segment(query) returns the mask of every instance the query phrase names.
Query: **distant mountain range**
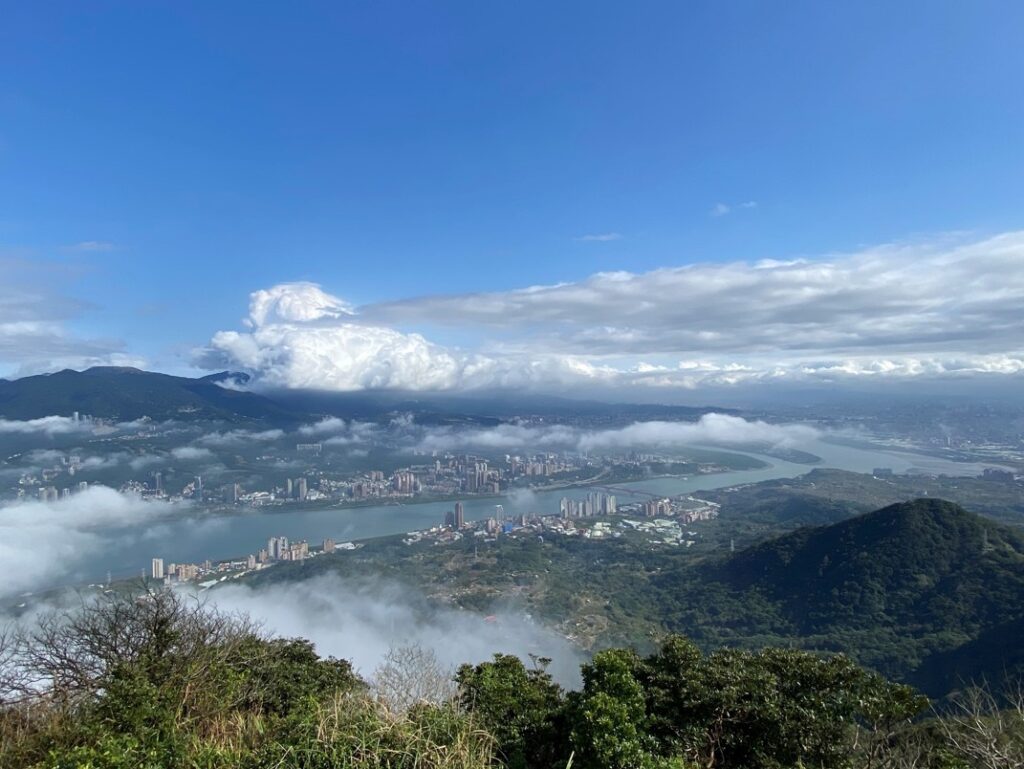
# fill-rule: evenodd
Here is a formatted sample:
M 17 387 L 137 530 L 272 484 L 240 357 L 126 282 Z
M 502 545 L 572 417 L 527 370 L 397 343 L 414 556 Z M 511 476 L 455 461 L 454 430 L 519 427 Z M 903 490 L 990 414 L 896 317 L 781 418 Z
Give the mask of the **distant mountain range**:
M 96 367 L 80 371 L 68 370 L 10 380 L 0 379 L 0 418 L 25 420 L 54 415 L 69 415 L 75 411 L 101 418 L 127 421 L 147 416 L 153 419 L 251 421 L 282 426 L 310 420 L 326 415 L 374 421 L 396 413 L 413 413 L 421 424 L 495 424 L 517 416 L 538 415 L 561 420 L 624 421 L 647 419 L 690 419 L 711 411 L 730 412 L 717 408 L 603 403 L 529 394 L 483 393 L 475 395 L 429 394 L 402 392 L 341 393 L 309 391 L 250 392 L 222 385 L 230 381 L 244 385 L 250 379 L 245 373 L 223 372 L 199 378 L 180 377 L 125 367 Z

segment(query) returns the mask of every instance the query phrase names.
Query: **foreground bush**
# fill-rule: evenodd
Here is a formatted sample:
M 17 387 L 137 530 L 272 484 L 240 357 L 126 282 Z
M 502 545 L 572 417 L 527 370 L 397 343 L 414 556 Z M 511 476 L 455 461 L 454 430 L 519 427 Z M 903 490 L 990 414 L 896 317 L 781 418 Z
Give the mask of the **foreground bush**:
M 513 766 L 564 766 L 572 755 L 575 765 L 589 769 L 670 766 L 698 766 L 743 769 L 808 766 L 838 769 L 876 763 L 891 752 L 892 738 L 929 704 L 906 686 L 895 685 L 841 657 L 822 659 L 803 652 L 773 649 L 754 653 L 727 650 L 705 657 L 686 639 L 670 638 L 659 653 L 643 659 L 630 650 L 607 650 L 583 668 L 584 689 L 565 696 L 542 670 L 527 671 L 518 659 L 502 656 L 476 667 L 464 666 L 458 673 L 464 705 L 494 731 L 501 751 Z
M 460 668 L 452 680 L 425 651 L 414 649 L 390 654 L 371 689 L 345 661 L 319 658 L 307 640 L 268 638 L 246 619 L 212 611 L 179 594 L 161 590 L 105 596 L 73 613 L 48 616 L 28 635 L 0 637 L 0 763 L 2 769 L 372 769 L 481 769 L 506 765 L 512 769 L 880 769 L 1020 769 L 1024 764 L 1024 694 L 1000 698 L 984 689 L 968 689 L 937 717 L 927 712 L 927 699 L 839 657 L 821 658 L 794 650 L 767 649 L 757 653 L 725 650 L 705 656 L 687 639 L 670 637 L 657 653 L 644 658 L 625 648 L 600 652 L 582 669 L 583 689 L 566 693 L 545 670 L 550 660 L 535 659 L 529 668 L 517 657 L 497 654 L 492 661 Z
M 0 766 L 57 769 L 193 769 L 265 767 L 489 767 L 493 741 L 452 703 L 418 703 L 397 714 L 374 696 L 345 660 L 319 659 L 308 640 L 267 638 L 245 619 L 215 612 L 178 593 L 151 589 L 139 594 L 113 594 L 71 613 L 50 615 L 30 634 L 6 642 L 0 650 L 0 690 L 5 698 L 0 714 Z

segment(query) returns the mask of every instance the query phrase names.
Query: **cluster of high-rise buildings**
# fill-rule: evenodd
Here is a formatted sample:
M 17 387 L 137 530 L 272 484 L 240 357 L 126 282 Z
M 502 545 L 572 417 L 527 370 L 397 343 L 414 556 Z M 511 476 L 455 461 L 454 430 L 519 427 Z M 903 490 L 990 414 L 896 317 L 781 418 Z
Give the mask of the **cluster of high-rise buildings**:
M 585 499 L 577 500 L 565 497 L 560 500 L 559 514 L 562 519 L 593 517 L 599 515 L 614 515 L 617 511 L 617 501 L 614 495 L 604 493 L 590 492 Z
M 456 502 L 452 511 L 446 512 L 445 516 L 444 525 L 455 530 L 462 529 L 465 525 L 464 507 L 462 502 Z
M 540 455 L 530 458 L 521 458 L 517 456 L 512 456 L 508 458 L 510 476 L 514 478 L 522 476 L 533 477 L 546 477 L 576 470 L 580 467 L 576 462 L 550 454 L 546 455 Z
M 300 477 L 295 479 L 287 478 L 285 485 L 285 496 L 289 499 L 305 500 L 309 496 L 308 483 L 306 477 Z
M 619 511 L 615 495 L 604 493 L 590 492 L 585 499 L 577 500 L 566 497 L 560 500 L 559 517 L 563 519 L 585 518 L 603 515 L 614 515 Z M 455 502 L 454 509 L 445 513 L 444 526 L 456 531 L 464 528 L 466 524 L 463 502 Z M 502 528 L 504 524 L 509 522 L 505 515 L 503 506 L 499 503 L 495 508 L 495 515 L 484 522 L 484 530 L 490 533 L 494 533 Z M 524 526 L 526 516 L 516 516 L 521 519 Z
M 670 516 L 673 512 L 671 500 L 666 498 L 662 499 L 650 499 L 643 503 L 643 512 L 646 517 Z
M 511 483 L 522 477 L 548 477 L 579 470 L 581 465 L 576 459 L 552 454 L 539 454 L 524 458 L 507 454 L 504 464 L 493 465 L 485 458 L 467 455 L 446 455 L 441 458 L 435 458 L 432 464 L 419 465 L 398 469 L 386 481 L 383 471 L 371 471 L 348 483 L 339 485 L 339 489 L 355 499 L 366 499 L 391 496 L 409 496 L 423 492 L 438 495 L 461 494 L 497 494 L 508 489 Z
M 191 581 L 197 578 L 201 573 L 212 570 L 212 564 L 208 561 L 202 565 L 171 562 L 165 565 L 164 558 L 153 558 L 151 565 L 151 577 L 155 580 L 160 580 L 167 583 Z
M 392 478 L 392 484 L 393 490 L 401 494 L 412 494 L 420 491 L 421 486 L 415 474 L 410 471 L 396 471 Z
M 208 560 L 201 564 L 170 563 L 165 565 L 164 558 L 152 558 L 150 574 L 151 578 L 168 583 L 190 581 L 208 575 L 248 569 L 261 569 L 276 562 L 305 560 L 315 554 L 305 540 L 291 541 L 284 535 L 269 538 L 266 548 L 240 559 L 220 561 L 215 564 Z M 352 543 L 343 543 L 339 546 L 333 538 L 327 538 L 322 541 L 321 553 L 331 553 L 338 549 L 356 549 Z
M 259 558 L 260 562 L 273 561 L 296 561 L 305 560 L 309 554 L 309 545 L 305 540 L 290 542 L 286 536 L 270 537 L 266 551 L 260 551 Z

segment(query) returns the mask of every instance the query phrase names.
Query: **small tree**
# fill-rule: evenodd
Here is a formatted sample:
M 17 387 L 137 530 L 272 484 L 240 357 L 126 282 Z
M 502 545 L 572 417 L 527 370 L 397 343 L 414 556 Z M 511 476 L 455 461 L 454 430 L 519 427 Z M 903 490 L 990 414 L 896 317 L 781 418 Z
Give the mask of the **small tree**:
M 1024 766 L 1024 682 L 1018 680 L 1007 683 L 1004 694 L 998 697 L 986 683 L 969 687 L 953 699 L 951 706 L 941 720 L 945 736 L 956 753 L 975 766 L 985 769 L 1019 769 Z
M 375 695 L 391 713 L 401 713 L 418 704 L 440 704 L 450 701 L 456 696 L 457 690 L 451 670 L 443 668 L 432 651 L 423 649 L 420 645 L 411 645 L 391 649 L 374 673 L 372 688 Z
M 564 718 L 562 690 L 545 670 L 549 660 L 538 658 L 534 667 L 529 669 L 516 656 L 497 654 L 492 661 L 473 666 L 462 665 L 456 675 L 461 705 L 479 720 L 480 725 L 490 731 L 497 743 L 499 755 L 513 769 L 564 765 L 570 754 Z
M 592 663 L 583 667 L 583 691 L 573 698 L 571 739 L 575 754 L 581 766 L 596 769 L 615 767 L 619 769 L 638 769 L 652 764 L 653 758 L 650 749 L 654 743 L 648 735 L 644 691 L 634 675 L 640 661 L 632 650 L 609 650 L 596 654 Z

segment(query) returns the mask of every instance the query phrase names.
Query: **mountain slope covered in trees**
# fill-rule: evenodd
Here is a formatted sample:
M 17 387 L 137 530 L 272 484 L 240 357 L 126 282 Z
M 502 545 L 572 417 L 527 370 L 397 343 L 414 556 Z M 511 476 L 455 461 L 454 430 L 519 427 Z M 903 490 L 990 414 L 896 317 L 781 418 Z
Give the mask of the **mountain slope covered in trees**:
M 12 380 L 0 380 L 0 416 L 9 419 L 34 419 L 52 415 L 70 416 L 74 411 L 106 419 L 126 421 L 147 417 L 157 420 L 176 419 L 214 419 L 232 421 L 252 420 L 276 424 L 290 424 L 306 418 L 302 413 L 285 408 L 262 395 L 225 388 L 218 383 L 226 375 L 217 375 L 196 379 L 166 375 L 125 367 L 95 367 L 82 371 L 67 370 Z
M 842 653 L 897 680 L 913 681 L 932 696 L 941 696 L 971 679 L 1015 670 L 1024 658 L 1024 635 L 1001 632 L 1024 618 L 1024 537 L 1019 531 L 940 500 L 924 499 L 899 504 L 827 525 L 800 529 L 727 556 L 639 544 L 627 538 L 587 540 L 577 537 L 500 537 L 490 544 L 468 539 L 444 547 L 404 545 L 399 538 L 367 542 L 358 551 L 337 554 L 301 564 L 284 564 L 252 576 L 252 585 L 303 579 L 329 572 L 357 580 L 367 574 L 415 585 L 433 595 L 481 612 L 511 600 L 566 633 L 589 641 L 590 649 L 629 643 L 647 649 L 666 633 L 684 634 L 706 650 L 727 646 L 754 649 L 772 645 Z
M 803 529 L 750 548 L 722 561 L 703 565 L 690 572 L 672 572 L 654 580 L 665 596 L 673 596 L 670 626 L 716 644 L 743 642 L 751 638 L 800 639 L 803 646 L 854 653 L 860 661 L 896 677 L 907 677 L 931 655 L 943 653 L 978 638 L 981 634 L 1024 616 L 1024 537 L 1017 530 L 974 515 L 949 502 L 927 499 L 898 504 L 828 526 Z

